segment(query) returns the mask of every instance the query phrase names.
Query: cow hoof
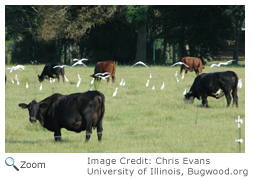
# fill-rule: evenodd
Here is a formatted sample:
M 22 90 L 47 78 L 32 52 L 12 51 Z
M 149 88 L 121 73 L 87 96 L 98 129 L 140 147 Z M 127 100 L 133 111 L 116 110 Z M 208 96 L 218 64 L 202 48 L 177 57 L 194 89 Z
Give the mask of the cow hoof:
M 53 143 L 62 143 L 61 139 L 60 141 L 58 140 Z

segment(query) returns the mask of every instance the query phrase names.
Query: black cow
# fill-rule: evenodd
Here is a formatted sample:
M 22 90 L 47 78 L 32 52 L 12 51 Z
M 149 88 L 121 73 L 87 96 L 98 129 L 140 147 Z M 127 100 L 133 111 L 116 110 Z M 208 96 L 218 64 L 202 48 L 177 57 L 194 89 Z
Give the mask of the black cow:
M 218 99 L 224 95 L 226 96 L 227 102 L 227 107 L 229 107 L 231 102 L 231 98 L 230 94 L 232 93 L 233 99 L 233 106 L 235 103 L 238 108 L 238 101 L 237 90 L 238 78 L 236 73 L 232 71 L 225 71 L 227 72 L 206 73 L 201 74 L 196 77 L 191 87 L 189 92 L 184 96 L 184 102 L 187 103 L 193 103 L 195 97 L 200 100 L 202 99 L 202 106 L 206 105 L 206 107 L 210 107 L 208 105 L 207 97 L 210 96 L 214 97 L 214 98 Z
M 64 76 L 65 70 L 64 72 L 64 67 L 62 68 L 59 67 L 53 68 L 55 66 L 59 66 L 63 65 L 63 64 L 59 62 L 55 62 L 53 63 L 46 64 L 41 74 L 42 75 L 38 75 L 38 79 L 41 83 L 45 78 L 47 79 L 51 77 L 52 78 L 57 78 L 59 83 L 60 76 L 59 78 L 60 74 L 61 75 L 64 83 Z
M 78 93 L 67 95 L 63 95 L 56 93 L 50 96 L 39 102 L 37 102 L 34 100 L 28 104 L 22 103 L 19 104 L 19 107 L 24 108 L 22 109 L 28 108 L 29 114 L 29 118 L 30 122 L 36 122 L 36 120 L 39 120 L 40 124 L 44 127 L 50 131 L 54 132 L 55 141 L 61 141 L 61 133 L 60 129 L 65 128 L 70 131 L 74 131 L 78 133 L 82 131 L 86 130 L 86 142 L 88 142 L 90 138 L 92 132 L 92 128 L 97 128 L 97 132 L 98 140 L 101 141 L 102 135 L 102 122 L 104 114 L 105 109 L 104 104 L 105 99 L 103 94 L 98 91 L 89 91 L 84 93 Z

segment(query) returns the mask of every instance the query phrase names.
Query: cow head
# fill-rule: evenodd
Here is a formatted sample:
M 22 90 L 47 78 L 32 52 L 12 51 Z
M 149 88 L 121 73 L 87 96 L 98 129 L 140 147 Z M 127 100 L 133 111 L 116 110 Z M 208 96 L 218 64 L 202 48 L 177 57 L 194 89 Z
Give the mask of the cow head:
M 31 123 L 32 123 L 36 122 L 37 118 L 37 114 L 40 109 L 46 108 L 48 104 L 46 103 L 37 103 L 34 99 L 33 101 L 28 104 L 28 105 L 24 103 L 20 103 L 19 106 L 20 107 L 23 109 L 27 108 L 29 112 L 29 119 Z
M 93 73 L 92 75 L 89 75 L 91 76 L 89 77 L 96 78 Z
M 185 93 L 184 99 L 184 103 L 187 104 L 193 104 L 194 100 L 195 97 L 193 95 L 191 91 L 189 92 L 186 94 Z
M 41 82 L 44 80 L 44 77 L 41 75 L 42 76 L 38 75 L 38 79 L 40 83 Z

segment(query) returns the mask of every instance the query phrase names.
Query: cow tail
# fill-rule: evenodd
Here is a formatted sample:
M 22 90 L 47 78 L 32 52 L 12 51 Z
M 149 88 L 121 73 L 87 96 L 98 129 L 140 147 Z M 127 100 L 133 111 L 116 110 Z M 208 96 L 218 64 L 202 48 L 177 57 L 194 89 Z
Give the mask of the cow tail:
M 238 77 L 236 73 L 234 72 L 232 72 L 234 77 L 235 77 L 235 83 L 232 91 L 237 95 L 237 89 L 238 81 Z
M 100 102 L 101 104 L 101 108 L 100 106 L 101 113 L 99 118 L 97 124 L 100 124 L 96 126 L 101 126 L 102 128 L 102 121 L 104 116 L 105 108 L 105 99 L 104 95 L 100 92 L 97 91 L 97 92 L 101 98 L 102 99 L 97 99 L 102 102 Z
M 112 75 L 114 75 L 113 80 L 114 83 L 115 81 L 115 76 L 116 68 L 116 64 L 114 62 L 113 67 Z

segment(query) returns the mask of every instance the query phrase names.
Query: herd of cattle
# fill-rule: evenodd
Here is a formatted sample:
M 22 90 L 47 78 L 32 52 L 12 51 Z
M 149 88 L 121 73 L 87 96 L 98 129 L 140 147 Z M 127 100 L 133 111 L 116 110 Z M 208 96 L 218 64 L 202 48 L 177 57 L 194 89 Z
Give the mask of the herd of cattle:
M 76 93 L 68 95 L 64 95 L 56 93 L 39 102 L 33 101 L 28 104 L 20 103 L 19 106 L 24 109 L 28 108 L 30 123 L 39 120 L 41 125 L 50 131 L 54 132 L 55 141 L 61 141 L 61 128 L 65 128 L 70 131 L 80 132 L 86 130 L 86 142 L 88 141 L 92 132 L 92 128 L 97 129 L 98 140 L 101 141 L 103 128 L 102 126 L 102 122 L 105 110 L 105 97 L 100 91 L 89 91 L 84 93 Z M 195 98 L 202 100 L 202 105 L 208 107 L 207 97 L 210 96 L 218 99 L 224 95 L 225 95 L 227 102 L 227 106 L 230 106 L 231 100 L 231 93 L 233 98 L 233 102 L 238 108 L 238 101 L 237 90 L 238 78 L 236 73 L 232 71 L 209 73 L 202 73 L 202 69 L 204 69 L 202 62 L 199 58 L 189 57 L 183 57 L 180 72 L 181 74 L 184 69 L 186 74 L 189 71 L 195 71 L 197 76 L 194 81 L 189 92 L 184 95 L 184 103 L 192 103 Z M 101 80 L 101 77 L 95 75 L 106 73 L 110 75 L 107 79 L 108 83 L 111 75 L 112 81 L 115 82 L 115 76 L 116 66 L 113 61 L 106 61 L 104 62 L 98 62 L 95 67 L 94 72 L 91 77 Z M 64 67 L 53 68 L 57 65 L 63 65 L 60 63 L 51 63 L 44 66 L 42 73 L 38 77 L 39 81 L 42 81 L 46 78 L 57 78 L 59 82 L 59 78 L 61 75 L 64 82 Z

